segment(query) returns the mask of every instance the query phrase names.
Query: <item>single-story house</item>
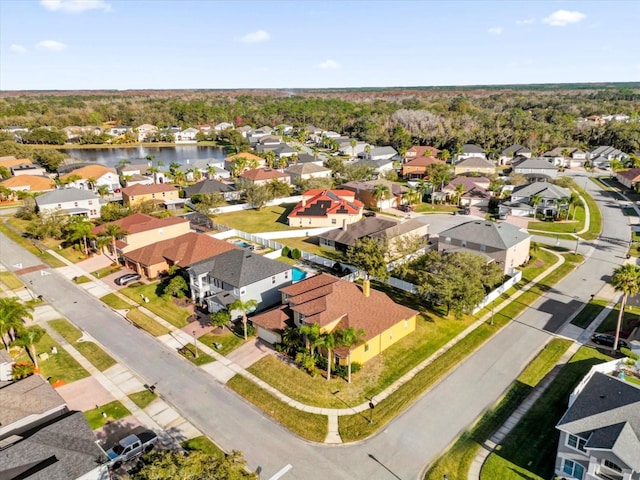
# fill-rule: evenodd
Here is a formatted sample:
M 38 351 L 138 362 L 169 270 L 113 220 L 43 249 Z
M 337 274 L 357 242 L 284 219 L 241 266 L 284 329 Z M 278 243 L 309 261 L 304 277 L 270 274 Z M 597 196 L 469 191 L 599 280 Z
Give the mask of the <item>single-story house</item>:
M 640 181 L 640 168 L 632 168 L 627 170 L 616 172 L 616 179 L 623 185 L 630 189 L 635 190 L 637 185 Z
M 267 258 L 243 248 L 234 248 L 211 257 L 207 259 L 190 265 L 186 270 L 189 276 L 189 281 L 193 300 L 201 304 L 206 304 L 209 312 L 213 312 L 227 308 L 229 304 L 238 299 L 243 301 L 254 300 L 258 302 L 256 312 L 276 305 L 280 299 L 279 289 L 292 284 L 292 267 L 288 264 Z
M 243 173 L 239 175 L 239 178 L 246 180 L 256 185 L 264 185 L 273 181 L 279 181 L 288 184 L 292 183 L 289 175 L 281 171 L 270 168 L 259 168 L 244 171 Z
M 42 192 L 54 190 L 56 187 L 55 183 L 51 178 L 46 176 L 25 175 L 11 177 L 0 182 L 0 185 L 8 189 L 13 191 Z
M 253 317 L 251 321 L 256 326 L 259 337 L 270 343 L 281 343 L 281 335 L 285 328 L 319 324 L 321 332 L 335 332 L 353 327 L 356 331 L 362 329 L 365 334 L 361 342 L 349 349 L 345 347 L 337 347 L 332 353 L 337 364 L 346 365 L 348 361 L 363 364 L 415 330 L 415 322 L 418 312 L 394 302 L 384 293 L 371 289 L 368 281 L 361 287 L 353 283 L 325 274 L 320 274 L 279 290 L 282 294 L 282 306 Z
M 61 176 L 60 180 L 65 183 L 69 187 L 88 190 L 95 190 L 98 186 L 104 185 L 108 187 L 110 191 L 120 188 L 120 183 L 118 174 L 115 169 L 99 165 L 90 165 L 75 169 Z
M 19 159 L 12 155 L 8 156 L 4 156 L 0 157 L 0 167 L 3 167 L 10 171 L 13 167 L 17 167 L 23 165 L 30 165 L 34 163 L 28 158 L 21 158 Z
M 185 198 L 190 198 L 198 194 L 211 194 L 218 193 L 223 197 L 225 201 L 229 201 L 238 200 L 240 197 L 240 192 L 237 191 L 235 187 L 226 183 L 216 180 L 203 180 L 188 187 L 184 188 Z
M 138 205 L 144 202 L 151 201 L 161 204 L 167 208 L 175 208 L 176 205 L 183 203 L 183 199 L 179 198 L 179 190 L 175 186 L 167 184 L 152 184 L 148 185 L 135 185 L 126 187 L 122 189 L 122 196 L 124 204 L 131 207 Z
M 616 377 L 598 370 L 608 367 L 606 363 L 593 368 L 578 385 L 569 397 L 568 408 L 556 426 L 560 433 L 555 464 L 555 474 L 560 477 L 590 480 L 609 479 L 640 480 L 640 388 L 622 378 Z M 619 363 L 615 360 L 607 363 Z
M 376 178 L 384 177 L 386 174 L 394 169 L 394 161 L 389 159 L 381 159 L 377 160 L 367 159 L 360 159 L 352 165 L 360 166 L 364 166 L 368 167 L 372 169 L 374 174 Z
M 321 157 L 317 157 L 313 155 L 305 153 L 299 153 L 298 156 L 296 164 L 301 164 L 310 163 L 315 164 L 319 166 L 323 166 L 323 160 Z
M 102 206 L 107 202 L 100 199 L 93 191 L 83 190 L 72 188 L 53 190 L 40 195 L 35 198 L 36 207 L 39 212 L 51 212 L 59 211 L 66 215 L 81 215 L 90 218 L 99 218 L 101 213 Z
M 355 198 L 355 193 L 348 190 L 328 190 L 314 189 L 302 193 L 302 199 L 292 210 L 287 217 L 289 226 L 300 227 L 319 227 L 342 226 L 356 222 L 362 218 L 363 204 Z
M 458 185 L 463 185 L 463 192 L 460 204 L 471 206 L 471 205 L 483 207 L 488 205 L 488 201 L 492 196 L 492 192 L 488 190 L 491 181 L 485 177 L 476 177 L 458 176 L 443 188 L 441 192 L 445 195 L 444 200 L 450 200 L 458 195 Z
M 484 175 L 490 175 L 496 173 L 496 168 L 493 162 L 480 157 L 469 157 L 461 160 L 454 165 L 454 174 L 459 175 L 471 173 L 476 173 Z
M 406 187 L 396 184 L 384 179 L 378 179 L 367 181 L 355 181 L 344 184 L 341 188 L 355 192 L 356 198 L 362 202 L 366 207 L 378 207 L 382 209 L 399 206 L 402 202 L 402 197 L 409 191 Z M 378 201 L 374 194 L 376 186 L 381 184 L 387 186 L 389 190 L 390 194 L 387 198 L 382 198 Z
M 26 163 L 17 165 L 10 167 L 10 171 L 13 176 L 29 175 L 34 176 L 46 176 L 47 174 L 46 169 L 39 165 L 31 163 Z
M 542 154 L 542 157 L 550 159 L 553 165 L 563 167 L 569 167 L 569 168 L 583 165 L 587 155 L 586 152 L 574 147 L 557 147 Z
M 524 175 L 529 181 L 544 181 L 556 179 L 559 170 L 545 158 L 528 158 L 512 166 L 512 172 Z
M 290 177 L 293 184 L 302 180 L 308 180 L 314 178 L 331 178 L 332 171 L 325 167 L 319 166 L 313 163 L 302 163 L 293 165 L 287 168 L 285 171 Z
M 438 240 L 438 252 L 442 253 L 448 251 L 465 250 L 484 255 L 499 263 L 507 275 L 513 275 L 515 268 L 523 264 L 528 260 L 531 237 L 526 230 L 504 222 L 500 223 L 487 221 L 470 221 L 440 232 Z

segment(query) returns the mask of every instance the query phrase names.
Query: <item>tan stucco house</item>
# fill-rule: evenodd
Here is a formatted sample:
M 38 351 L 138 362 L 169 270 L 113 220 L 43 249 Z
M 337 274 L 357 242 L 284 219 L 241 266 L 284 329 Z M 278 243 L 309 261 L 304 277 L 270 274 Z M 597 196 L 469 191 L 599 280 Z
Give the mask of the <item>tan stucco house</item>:
M 356 200 L 354 192 L 342 190 L 327 190 L 313 189 L 302 194 L 302 199 L 288 215 L 288 222 L 289 226 L 300 227 L 317 227 L 344 226 L 358 221 L 362 218 L 363 208 L 362 202 Z

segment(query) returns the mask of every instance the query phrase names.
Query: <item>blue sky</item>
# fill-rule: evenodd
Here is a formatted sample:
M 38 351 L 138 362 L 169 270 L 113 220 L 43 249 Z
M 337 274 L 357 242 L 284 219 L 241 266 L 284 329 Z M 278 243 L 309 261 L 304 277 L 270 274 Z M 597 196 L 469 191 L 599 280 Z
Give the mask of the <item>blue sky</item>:
M 0 90 L 243 88 L 278 88 L 457 85 L 631 81 L 640 81 L 640 1 L 402 1 L 291 1 L 51 0 L 0 0 Z

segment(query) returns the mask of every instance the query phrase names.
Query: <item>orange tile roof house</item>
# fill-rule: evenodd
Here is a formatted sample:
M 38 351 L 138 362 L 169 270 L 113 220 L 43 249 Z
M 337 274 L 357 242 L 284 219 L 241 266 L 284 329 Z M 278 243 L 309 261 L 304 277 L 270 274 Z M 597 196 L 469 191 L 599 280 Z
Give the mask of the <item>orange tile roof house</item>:
M 191 232 L 171 239 L 163 240 L 128 252 L 123 255 L 126 266 L 148 278 L 154 278 L 166 271 L 173 265 L 185 268 L 219 254 L 239 247 L 227 242 L 213 238 L 207 235 Z
M 239 177 L 249 181 L 257 185 L 263 185 L 275 180 L 290 184 L 290 176 L 287 174 L 275 169 L 267 168 L 259 168 L 244 171 Z
M 164 205 L 169 208 L 171 206 L 179 203 L 182 201 L 179 196 L 179 190 L 172 185 L 164 184 L 160 184 L 142 185 L 138 184 L 122 189 L 122 195 L 124 204 L 128 206 L 134 206 L 147 201 L 154 201 Z
M 359 221 L 362 217 L 364 204 L 355 199 L 355 192 L 344 190 L 327 190 L 315 189 L 304 192 L 301 200 L 288 215 L 288 225 L 296 227 L 319 227 L 342 226 Z
M 408 179 L 423 178 L 427 172 L 427 166 L 434 164 L 445 164 L 445 162 L 432 156 L 420 156 L 411 159 L 402 165 L 402 176 Z
M 0 158 L 0 167 L 4 167 L 10 170 L 12 167 L 16 167 L 20 165 L 31 164 L 33 163 L 30 159 L 26 158 L 17 159 L 15 156 L 4 156 Z
M 365 333 L 362 343 L 351 348 L 350 352 L 345 348 L 336 348 L 335 353 L 340 363 L 344 364 L 349 353 L 352 361 L 364 363 L 371 359 L 399 340 L 415 330 L 415 320 L 418 312 L 394 302 L 384 293 L 371 289 L 367 281 L 362 287 L 348 281 L 326 274 L 320 274 L 281 289 L 282 297 L 282 306 L 251 318 L 251 322 L 257 327 L 258 335 L 268 343 L 279 343 L 284 328 L 319 324 L 321 332 L 334 332 L 352 327 L 356 330 L 362 329 Z
M 116 241 L 116 253 L 118 257 L 127 252 L 138 249 L 156 242 L 173 238 L 183 235 L 190 232 L 190 225 L 188 220 L 178 217 L 172 217 L 160 219 L 140 213 L 135 213 L 124 218 L 95 227 L 92 231 L 95 236 L 106 235 L 108 225 L 117 225 L 123 232 Z
M 21 175 L 8 178 L 0 183 L 4 187 L 14 191 L 40 192 L 53 190 L 56 188 L 55 183 L 51 178 L 45 176 L 31 175 Z
M 415 158 L 422 157 L 436 157 L 440 152 L 440 150 L 434 147 L 430 146 L 412 146 L 406 151 L 405 156 L 405 160 L 408 161 Z
M 101 185 L 105 185 L 112 191 L 120 188 L 119 177 L 115 169 L 106 167 L 101 165 L 90 165 L 74 169 L 59 178 L 64 182 L 68 181 L 73 177 L 79 177 L 81 178 L 68 183 L 69 187 L 88 190 L 93 190 Z M 88 181 L 93 179 L 95 183 Z

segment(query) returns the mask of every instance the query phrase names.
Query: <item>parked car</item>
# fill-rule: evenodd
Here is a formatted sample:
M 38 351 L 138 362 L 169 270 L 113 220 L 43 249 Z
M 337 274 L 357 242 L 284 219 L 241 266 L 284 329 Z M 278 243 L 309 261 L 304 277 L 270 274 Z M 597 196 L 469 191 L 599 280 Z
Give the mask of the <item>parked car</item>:
M 151 431 L 144 431 L 137 434 L 130 434 L 123 438 L 112 448 L 106 451 L 108 459 L 108 464 L 115 469 L 119 468 L 123 463 L 131 460 L 139 456 L 143 453 L 150 451 L 157 442 L 158 438 L 157 434 Z
M 412 212 L 413 210 L 413 209 L 411 205 L 400 205 L 396 208 L 399 210 L 403 212 Z
M 462 215 L 469 215 L 471 212 L 470 207 L 466 206 L 460 209 L 458 213 Z
M 592 335 L 591 341 L 599 345 L 610 347 L 613 347 L 615 339 L 614 335 L 603 334 L 597 333 Z M 624 339 L 619 339 L 618 344 L 618 349 L 623 348 L 629 348 L 628 344 Z
M 364 217 L 376 217 L 376 213 L 372 211 L 364 211 L 363 214 Z
M 124 286 L 129 283 L 135 281 L 137 281 L 141 279 L 141 275 L 136 273 L 130 273 L 121 276 L 115 279 L 114 283 L 121 286 Z

